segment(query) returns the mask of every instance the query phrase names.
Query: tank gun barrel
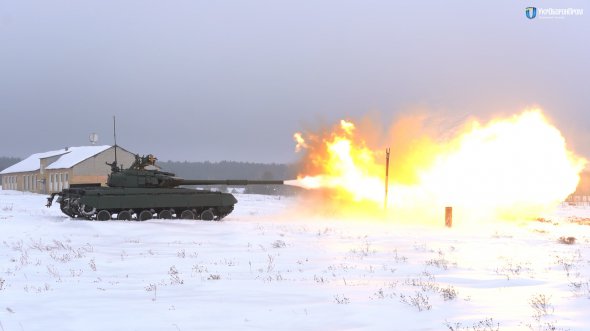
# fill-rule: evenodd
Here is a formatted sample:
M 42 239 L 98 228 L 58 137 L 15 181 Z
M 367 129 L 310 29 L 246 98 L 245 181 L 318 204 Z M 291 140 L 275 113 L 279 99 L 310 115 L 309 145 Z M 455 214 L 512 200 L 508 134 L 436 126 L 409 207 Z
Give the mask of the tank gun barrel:
M 184 180 L 178 180 L 178 185 L 219 185 L 236 186 L 259 185 L 283 185 L 285 181 L 281 180 L 240 180 L 242 179 L 234 180 L 188 180 L 182 179 Z

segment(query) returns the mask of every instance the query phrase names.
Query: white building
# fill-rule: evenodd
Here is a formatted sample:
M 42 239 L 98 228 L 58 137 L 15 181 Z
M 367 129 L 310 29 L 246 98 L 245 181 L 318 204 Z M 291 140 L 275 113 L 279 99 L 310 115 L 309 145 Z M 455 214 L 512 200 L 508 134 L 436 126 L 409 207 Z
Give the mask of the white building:
M 33 154 L 20 162 L 9 167 L 0 172 L 3 190 L 16 190 L 47 194 L 60 191 L 73 185 L 88 184 L 96 184 L 105 185 L 107 177 L 111 170 L 110 166 L 105 163 L 114 161 L 114 146 L 103 145 L 105 146 L 92 146 L 72 147 L 54 151 Z M 127 167 L 131 165 L 135 159 L 135 155 L 117 145 L 117 154 L 118 164 Z

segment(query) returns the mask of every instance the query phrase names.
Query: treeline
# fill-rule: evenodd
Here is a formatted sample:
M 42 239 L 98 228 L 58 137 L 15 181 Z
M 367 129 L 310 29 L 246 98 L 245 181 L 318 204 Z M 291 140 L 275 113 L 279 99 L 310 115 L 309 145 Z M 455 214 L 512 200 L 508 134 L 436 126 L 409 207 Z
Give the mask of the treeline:
M 262 179 L 266 180 L 281 179 L 292 179 L 296 177 L 297 173 L 296 165 L 292 164 L 270 164 L 228 161 L 216 162 L 188 162 L 168 161 L 166 162 L 157 162 L 163 171 L 174 172 L 177 176 L 189 179 L 250 179 L 257 180 Z M 5 169 L 21 161 L 23 159 L 11 157 L 0 156 L 0 171 Z
M 164 171 L 171 172 L 182 178 L 189 179 L 237 179 L 260 180 L 271 180 L 294 179 L 297 175 L 297 166 L 294 164 L 270 164 L 228 161 L 216 162 L 189 162 L 165 161 L 156 163 Z M 245 188 L 245 193 L 270 194 L 291 194 L 295 191 L 288 187 L 273 185 L 252 185 Z M 8 157 L 0 157 L 0 171 L 22 160 L 18 158 Z M 223 191 L 232 191 L 232 188 L 227 188 L 223 186 L 216 187 Z
M 228 161 L 214 162 L 181 162 L 171 161 L 163 162 L 159 161 L 157 164 L 162 170 L 174 173 L 178 176 L 187 179 L 250 179 L 254 180 L 293 179 L 297 174 L 296 166 L 292 164 L 270 164 Z
M 23 159 L 12 157 L 0 157 L 0 171 L 1 171 L 21 161 Z

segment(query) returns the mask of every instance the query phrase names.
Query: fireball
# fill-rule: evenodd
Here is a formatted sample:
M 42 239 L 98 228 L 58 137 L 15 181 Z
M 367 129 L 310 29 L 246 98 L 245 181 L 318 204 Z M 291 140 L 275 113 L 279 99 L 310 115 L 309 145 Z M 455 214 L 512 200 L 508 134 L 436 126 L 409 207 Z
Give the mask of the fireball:
M 531 109 L 511 117 L 496 119 L 484 124 L 474 120 L 467 123 L 442 139 L 433 134 L 426 128 L 410 125 L 418 122 L 410 120 L 394 123 L 391 135 L 394 139 L 369 146 L 366 139 L 352 121 L 343 120 L 330 131 L 317 134 L 295 134 L 298 150 L 305 151 L 303 171 L 296 181 L 289 183 L 312 189 L 320 189 L 326 193 L 314 198 L 318 205 L 345 215 L 376 215 L 378 211 L 383 215 L 385 164 L 384 149 L 391 146 L 392 162 L 388 186 L 387 217 L 412 221 L 440 221 L 440 215 L 445 206 L 452 206 L 462 220 L 517 219 L 534 218 L 552 210 L 575 190 L 586 161 L 567 149 L 565 140 L 557 128 L 551 125 L 539 109 Z M 399 132 L 405 128 L 412 128 L 405 134 Z

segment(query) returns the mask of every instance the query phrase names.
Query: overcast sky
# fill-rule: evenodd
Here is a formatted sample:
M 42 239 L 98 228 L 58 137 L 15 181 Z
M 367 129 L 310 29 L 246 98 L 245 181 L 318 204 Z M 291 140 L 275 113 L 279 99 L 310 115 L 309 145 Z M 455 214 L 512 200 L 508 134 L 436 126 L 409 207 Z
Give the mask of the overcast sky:
M 118 143 L 135 153 L 153 153 L 161 160 L 231 160 L 265 162 L 290 162 L 296 160 L 292 133 L 313 127 L 319 122 L 330 123 L 342 118 L 358 118 L 376 112 L 386 123 L 397 114 L 420 108 L 451 118 L 469 114 L 486 116 L 492 113 L 512 113 L 532 104 L 541 106 L 562 131 L 577 153 L 590 157 L 590 6 L 587 1 L 535 1 L 534 6 L 549 8 L 584 8 L 584 16 L 559 19 L 527 19 L 524 12 L 530 1 L 238 1 L 135 1 L 113 0 L 57 1 L 1 0 L 0 5 L 0 155 L 24 157 L 31 153 L 87 144 L 90 132 L 99 133 L 99 144 L 112 144 L 112 116 L 117 115 Z

